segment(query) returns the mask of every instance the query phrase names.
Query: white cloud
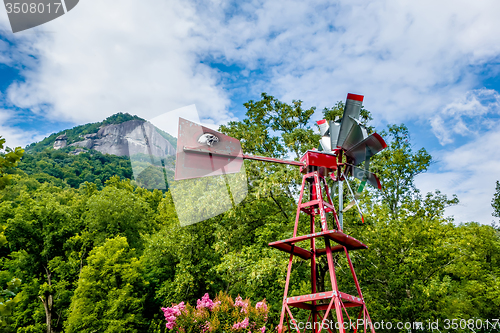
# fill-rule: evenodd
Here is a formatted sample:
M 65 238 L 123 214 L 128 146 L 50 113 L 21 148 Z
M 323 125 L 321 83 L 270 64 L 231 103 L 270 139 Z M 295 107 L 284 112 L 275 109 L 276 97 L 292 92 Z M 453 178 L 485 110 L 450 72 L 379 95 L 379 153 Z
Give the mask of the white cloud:
M 34 142 L 43 139 L 45 133 L 41 134 L 35 131 L 22 131 L 17 128 L 10 126 L 13 122 L 13 118 L 11 110 L 0 109 L 0 136 L 6 139 L 5 146 L 10 148 L 19 147 L 24 147 L 28 143 Z
M 498 146 L 500 139 L 500 123 L 497 122 L 494 129 L 477 137 L 472 141 L 452 151 L 440 151 L 433 154 L 439 161 L 439 171 L 423 174 L 417 177 L 416 184 L 424 193 L 438 189 L 447 195 L 457 194 L 460 201 L 459 205 L 447 209 L 447 214 L 455 216 L 455 222 L 462 222 L 473 221 L 490 224 L 494 219 L 491 215 L 493 211 L 491 203 L 495 189 L 495 182 L 500 179 L 500 158 Z
M 500 22 L 494 14 L 500 9 L 500 3 L 492 0 L 472 4 L 466 1 L 429 1 L 407 2 L 384 0 L 370 2 L 360 1 L 254 1 L 238 4 L 215 1 L 205 3 L 151 0 L 145 3 L 136 1 L 86 0 L 66 15 L 43 26 L 37 30 L 53 32 L 42 34 L 17 34 L 33 41 L 31 51 L 39 56 L 37 66 L 27 66 L 26 83 L 14 84 L 9 91 L 9 98 L 16 105 L 47 113 L 50 117 L 78 122 L 95 121 L 118 111 L 134 113 L 148 118 L 176 108 L 195 103 L 200 111 L 215 118 L 216 123 L 227 121 L 232 116 L 227 114 L 230 93 L 222 86 L 218 72 L 199 61 L 206 58 L 230 64 L 236 63 L 246 70 L 260 69 L 264 75 L 250 78 L 249 89 L 255 93 L 266 91 L 288 101 L 299 98 L 308 104 L 323 107 L 344 99 L 347 92 L 366 94 L 365 105 L 374 113 L 376 121 L 396 122 L 430 117 L 477 86 L 478 76 L 469 69 L 494 59 L 500 54 L 500 35 L 492 32 L 500 30 Z
M 52 119 L 81 123 L 100 120 L 117 112 L 127 112 L 147 118 L 187 105 L 195 103 L 204 116 L 211 116 L 215 122 L 223 122 L 230 118 L 227 109 L 229 101 L 223 89 L 219 87 L 216 72 L 208 66 L 200 63 L 197 54 L 206 41 L 197 36 L 198 20 L 193 6 L 186 2 L 177 1 L 167 2 L 158 0 L 145 3 L 129 0 L 119 1 L 87 1 L 81 2 L 69 13 L 38 28 L 39 33 L 35 34 L 30 30 L 16 34 L 30 40 L 32 49 L 25 51 L 34 53 L 38 59 L 37 65 L 28 66 L 22 73 L 26 78 L 25 82 L 12 83 L 7 92 L 8 101 L 18 107 L 31 109 Z
M 462 1 L 444 1 L 437 3 L 433 1 L 404 2 L 398 1 L 339 1 L 334 3 L 319 1 L 304 2 L 300 1 L 285 2 L 277 1 L 252 1 L 252 8 L 226 21 L 219 21 L 216 25 L 218 33 L 212 35 L 212 48 L 222 61 L 235 61 L 251 68 L 264 68 L 267 73 L 267 80 L 253 82 L 259 88 L 286 100 L 300 98 L 309 104 L 320 106 L 332 105 L 338 100 L 344 100 L 347 92 L 366 94 L 365 105 L 374 112 L 376 118 L 392 122 L 431 117 L 442 108 L 477 86 L 479 80 L 470 66 L 478 66 L 498 57 L 500 50 L 500 35 L 492 32 L 500 30 L 500 22 L 494 14 L 499 11 L 500 3 L 493 1 L 483 1 L 479 4 Z
M 431 118 L 430 122 L 433 132 L 443 146 L 454 141 L 453 136 L 457 135 L 470 137 L 481 136 L 494 126 L 494 121 L 488 117 L 500 114 L 500 95 L 497 91 L 486 88 L 469 91 L 463 96 L 445 106 L 442 111 Z

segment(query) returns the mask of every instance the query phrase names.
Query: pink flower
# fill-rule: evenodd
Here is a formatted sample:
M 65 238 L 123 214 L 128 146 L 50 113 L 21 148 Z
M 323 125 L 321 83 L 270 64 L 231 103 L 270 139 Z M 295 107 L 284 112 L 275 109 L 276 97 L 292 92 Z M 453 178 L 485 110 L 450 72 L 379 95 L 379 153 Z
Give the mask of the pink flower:
M 170 307 L 165 308 L 161 308 L 164 314 L 164 316 L 167 322 L 165 326 L 169 329 L 173 329 L 174 325 L 175 327 L 175 322 L 177 318 L 185 308 L 184 302 L 182 302 L 177 305 Z
M 258 302 L 256 305 L 256 309 L 258 309 L 262 308 L 264 310 L 262 311 L 267 311 L 267 306 L 265 302 L 266 301 L 260 301 L 262 302 Z
M 242 322 L 236 323 L 233 325 L 233 329 L 247 328 L 249 325 L 249 319 L 247 316 Z
M 210 322 L 206 321 L 204 325 L 202 327 L 202 333 L 206 333 L 204 332 L 208 331 L 210 332 L 211 331 Z
M 242 300 L 241 296 L 238 296 L 235 300 L 235 306 L 241 306 L 245 305 L 245 304 Z
M 220 304 L 220 302 L 216 302 L 214 305 L 214 302 L 209 298 L 209 294 L 207 292 L 202 298 L 201 300 L 197 300 L 197 309 L 204 308 L 208 308 L 209 310 L 213 310 L 212 309 L 215 305 Z
M 266 327 L 264 326 L 260 329 L 261 333 L 264 333 L 266 331 Z
M 247 313 L 247 308 L 248 304 L 244 302 L 240 296 L 238 296 L 235 300 L 235 301 L 234 305 L 238 307 L 238 306 L 242 308 L 241 311 L 242 312 Z

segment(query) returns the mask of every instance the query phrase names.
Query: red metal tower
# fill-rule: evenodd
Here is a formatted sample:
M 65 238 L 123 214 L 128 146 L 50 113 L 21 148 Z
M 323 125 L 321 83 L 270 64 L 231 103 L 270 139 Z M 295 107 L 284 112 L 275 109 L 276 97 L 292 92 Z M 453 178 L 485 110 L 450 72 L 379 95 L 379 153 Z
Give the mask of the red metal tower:
M 298 204 L 293 234 L 292 238 L 271 243 L 269 245 L 280 250 L 290 253 L 280 321 L 278 332 L 282 333 L 293 328 L 301 333 L 301 328 L 294 318 L 290 307 L 305 309 L 311 311 L 307 323 L 303 323 L 303 328 L 312 327 L 314 332 L 320 332 L 324 329 L 333 332 L 333 327 L 326 322 L 330 311 L 335 311 L 336 322 L 335 327 L 339 332 L 343 333 L 352 327 L 356 333 L 362 324 L 364 331 L 368 328 L 375 333 L 352 262 L 348 251 L 368 248 L 365 244 L 350 236 L 343 233 L 341 224 L 331 198 L 328 186 L 325 178 L 330 177 L 335 181 L 341 181 L 344 177 L 343 169 L 350 166 L 342 162 L 342 153 L 339 149 L 331 153 L 327 153 L 316 151 L 308 151 L 300 160 L 305 164 L 300 169 L 304 173 Z M 311 294 L 291 297 L 288 296 L 291 271 L 294 255 L 304 260 L 311 260 Z M 338 289 L 333 253 L 344 252 L 352 275 L 358 295 L 348 295 Z M 332 290 L 318 292 L 316 284 L 317 268 L 316 261 L 318 257 L 326 254 Z M 310 216 L 310 234 L 297 236 L 300 213 L 302 212 Z M 347 312 L 348 307 L 360 307 L 358 318 L 351 321 Z M 320 249 L 316 248 L 316 238 L 324 238 L 325 248 Z M 327 213 L 331 213 L 336 226 L 330 229 L 327 220 Z M 298 242 L 310 240 L 310 249 L 302 248 L 296 245 Z M 321 231 L 317 231 L 315 224 L 317 216 L 320 220 Z M 309 196 L 308 200 L 303 203 L 306 192 L 306 188 Z M 358 326 L 358 319 L 363 319 L 363 323 Z M 328 300 L 326 304 L 317 301 Z M 283 326 L 287 317 L 287 327 Z M 344 313 L 348 320 L 345 321 Z

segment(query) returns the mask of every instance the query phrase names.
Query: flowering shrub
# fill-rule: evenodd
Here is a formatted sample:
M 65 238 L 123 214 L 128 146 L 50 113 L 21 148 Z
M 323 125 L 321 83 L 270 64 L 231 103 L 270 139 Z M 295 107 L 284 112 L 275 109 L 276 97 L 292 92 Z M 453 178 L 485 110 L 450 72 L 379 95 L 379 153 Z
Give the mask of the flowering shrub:
M 231 297 L 225 294 L 221 293 L 212 301 L 207 293 L 203 296 L 201 300 L 197 300 L 197 304 L 196 308 L 182 302 L 171 307 L 161 308 L 165 316 L 167 330 L 172 333 L 265 333 L 268 311 L 268 307 L 264 300 L 257 303 L 254 308 L 248 299 L 244 300 L 239 296 L 233 301 Z

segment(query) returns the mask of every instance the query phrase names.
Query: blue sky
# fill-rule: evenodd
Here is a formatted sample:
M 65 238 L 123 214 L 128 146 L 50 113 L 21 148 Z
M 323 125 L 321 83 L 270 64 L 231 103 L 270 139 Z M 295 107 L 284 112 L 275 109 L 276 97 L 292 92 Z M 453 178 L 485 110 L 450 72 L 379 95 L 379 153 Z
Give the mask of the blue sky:
M 436 160 L 428 173 L 417 177 L 417 185 L 424 192 L 438 189 L 449 195 L 458 194 L 461 204 L 446 211 L 458 222 L 475 221 L 490 224 L 493 220 L 490 204 L 496 181 L 500 179 L 500 93 L 500 21 L 496 18 L 500 8 L 498 1 L 428 1 L 408 2 L 383 0 L 375 1 L 246 1 L 242 2 L 159 0 L 136 1 L 82 0 L 70 13 L 37 28 L 12 35 L 5 10 L 0 10 L 0 133 L 10 146 L 23 145 L 39 140 L 53 132 L 84 123 L 98 121 L 117 112 L 128 112 L 149 119 L 165 112 L 195 103 L 201 116 L 217 124 L 242 118 L 245 110 L 242 104 L 266 92 L 286 102 L 300 98 L 306 107 L 317 106 L 316 120 L 320 118 L 323 107 L 332 106 L 349 92 L 365 95 L 364 106 L 372 112 L 375 126 L 380 129 L 391 123 L 404 123 L 409 127 L 415 148 L 425 147 Z

